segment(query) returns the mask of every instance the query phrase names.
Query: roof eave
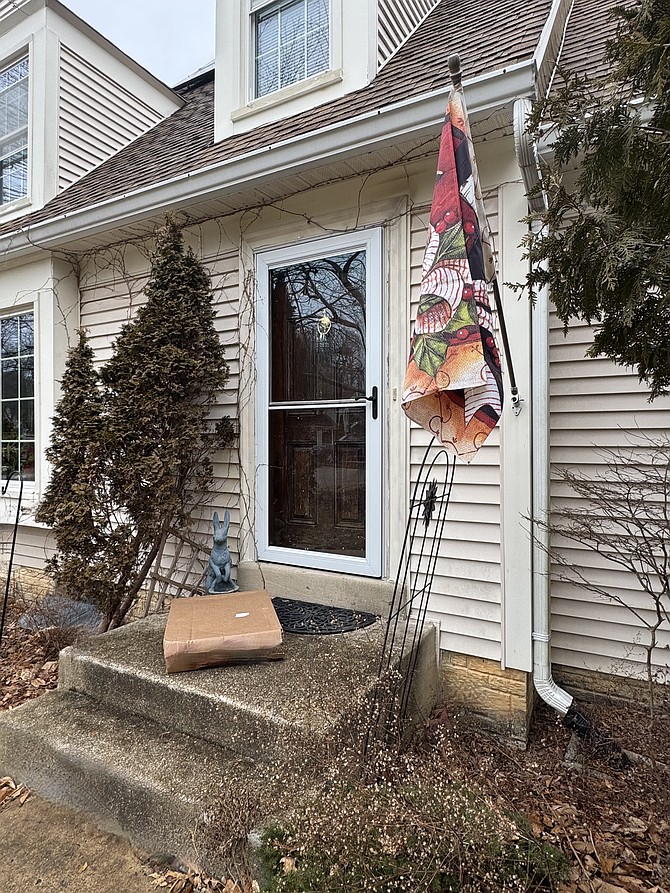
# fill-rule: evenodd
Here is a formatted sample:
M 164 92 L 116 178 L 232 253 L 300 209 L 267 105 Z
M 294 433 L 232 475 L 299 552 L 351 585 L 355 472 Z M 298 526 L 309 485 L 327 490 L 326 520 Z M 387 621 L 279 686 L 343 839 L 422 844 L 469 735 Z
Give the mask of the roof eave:
M 198 202 L 224 197 L 241 189 L 260 185 L 265 181 L 326 162 L 341 160 L 365 149 L 380 149 L 410 136 L 418 138 L 434 135 L 444 119 L 445 90 L 439 90 L 371 111 L 360 115 L 186 174 L 133 191 L 73 212 L 68 212 L 0 238 L 0 252 L 6 257 L 30 253 L 37 248 L 55 249 L 77 238 L 83 238 L 111 229 L 120 224 L 129 224 L 168 209 L 177 209 Z M 497 71 L 464 81 L 470 114 L 475 115 L 502 107 L 518 97 L 535 95 L 535 66 L 532 58 Z

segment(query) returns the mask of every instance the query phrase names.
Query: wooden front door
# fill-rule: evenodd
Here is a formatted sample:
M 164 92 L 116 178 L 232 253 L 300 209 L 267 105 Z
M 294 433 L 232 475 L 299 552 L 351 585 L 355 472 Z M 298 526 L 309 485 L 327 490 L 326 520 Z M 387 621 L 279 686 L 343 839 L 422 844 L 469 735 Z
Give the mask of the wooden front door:
M 381 361 L 380 235 L 377 231 L 362 236 L 324 240 L 294 249 L 269 252 L 258 257 L 259 285 L 258 355 L 259 363 L 259 553 L 267 560 L 378 576 L 381 565 Z

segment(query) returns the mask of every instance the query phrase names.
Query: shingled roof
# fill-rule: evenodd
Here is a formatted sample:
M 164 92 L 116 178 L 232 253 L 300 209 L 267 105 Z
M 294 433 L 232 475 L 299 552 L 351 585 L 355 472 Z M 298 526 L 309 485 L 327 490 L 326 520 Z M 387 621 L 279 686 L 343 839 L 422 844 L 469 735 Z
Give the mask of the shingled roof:
M 334 123 L 423 94 L 449 87 L 447 59 L 451 53 L 458 51 L 465 62 L 467 79 L 498 70 L 532 57 L 551 6 L 551 0 L 499 0 L 495 5 L 486 0 L 443 0 L 368 86 L 302 114 L 292 116 L 216 143 L 214 139 L 214 87 L 212 75 L 205 75 L 181 91 L 186 104 L 180 109 L 71 186 L 38 211 L 0 227 L 0 234 L 17 231 L 67 212 L 71 212 L 205 168 L 268 145 L 274 145 Z
M 559 62 L 560 69 L 582 76 L 587 76 L 592 79 L 604 76 L 608 73 L 608 65 L 605 60 L 604 55 L 607 41 L 615 36 L 618 19 L 613 16 L 613 10 L 618 7 L 630 5 L 630 0 L 577 0 L 574 4 L 568 21 L 563 49 L 560 55 Z

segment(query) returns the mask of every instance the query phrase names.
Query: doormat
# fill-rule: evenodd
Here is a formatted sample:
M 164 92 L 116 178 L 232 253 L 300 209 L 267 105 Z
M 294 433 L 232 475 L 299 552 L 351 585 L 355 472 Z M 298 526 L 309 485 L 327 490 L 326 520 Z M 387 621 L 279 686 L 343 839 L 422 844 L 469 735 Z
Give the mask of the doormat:
M 365 628 L 376 622 L 379 618 L 374 614 L 297 600 L 275 597 L 272 601 L 283 630 L 288 633 L 303 635 L 325 635 L 349 632 Z

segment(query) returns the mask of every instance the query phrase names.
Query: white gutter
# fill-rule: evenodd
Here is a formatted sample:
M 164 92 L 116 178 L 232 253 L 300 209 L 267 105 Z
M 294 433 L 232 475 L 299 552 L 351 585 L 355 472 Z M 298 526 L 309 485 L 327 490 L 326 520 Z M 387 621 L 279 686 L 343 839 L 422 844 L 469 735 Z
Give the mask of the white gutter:
M 381 149 L 410 137 L 419 138 L 435 135 L 444 118 L 447 91 L 439 90 L 384 107 L 298 136 L 156 184 L 129 192 L 73 212 L 67 212 L 0 238 L 0 253 L 6 256 L 19 256 L 35 250 L 56 248 L 72 239 L 88 237 L 122 224 L 130 224 L 170 208 L 175 209 L 226 196 L 323 163 L 342 160 L 363 150 Z M 517 97 L 533 95 L 535 83 L 533 59 L 466 81 L 471 116 L 501 107 Z
M 573 703 L 573 697 L 557 685 L 552 676 L 550 643 L 551 637 L 549 531 L 535 520 L 544 521 L 550 517 L 550 477 L 549 354 L 549 290 L 545 286 L 536 296 L 532 315 L 531 354 L 532 384 L 532 505 L 531 534 L 532 538 L 533 674 L 534 687 L 541 698 L 564 717 Z M 526 190 L 538 183 L 537 157 L 535 147 L 525 128 L 525 122 L 530 103 L 518 99 L 514 109 L 515 147 Z M 547 200 L 541 194 L 533 198 L 533 207 L 539 210 Z

